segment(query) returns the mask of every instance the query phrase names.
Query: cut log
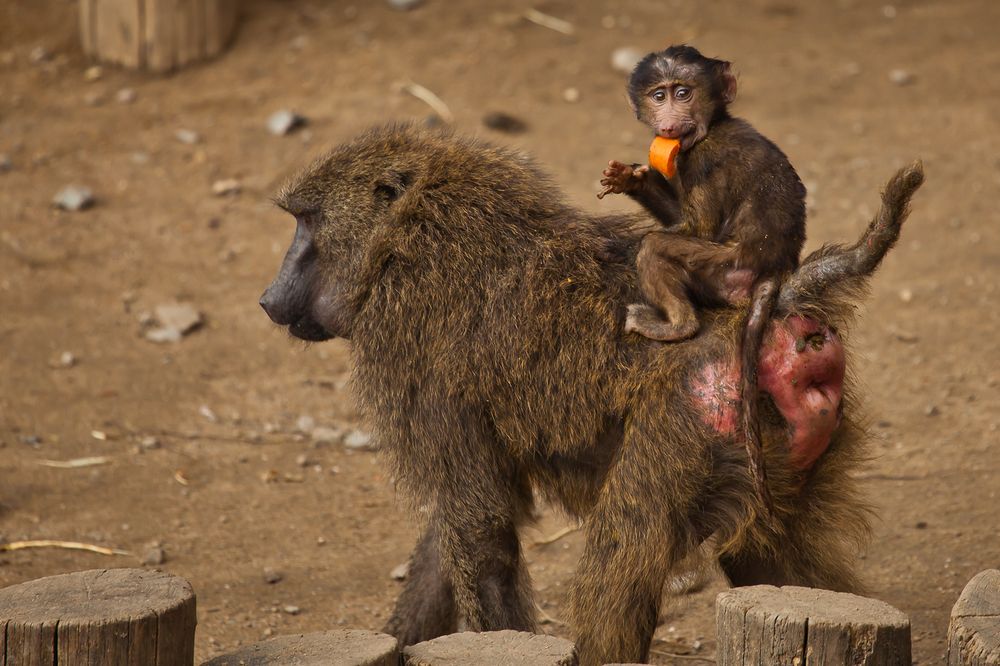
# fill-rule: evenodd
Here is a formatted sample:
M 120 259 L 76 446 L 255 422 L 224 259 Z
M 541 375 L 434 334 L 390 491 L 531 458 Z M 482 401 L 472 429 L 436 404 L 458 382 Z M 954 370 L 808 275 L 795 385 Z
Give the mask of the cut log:
M 458 664 L 508 664 L 520 666 L 575 666 L 577 662 L 575 647 L 571 642 L 556 637 L 509 630 L 482 633 L 465 632 L 448 635 L 404 648 L 403 653 L 405 666 L 454 666 Z
M 952 610 L 948 636 L 948 666 L 1000 666 L 1000 570 L 993 569 L 984 571 L 976 575 L 966 586 Z
M 80 0 L 80 20 L 81 40 L 84 51 L 99 60 L 123 65 L 132 68 L 163 72 L 219 54 L 227 47 L 236 27 L 238 12 L 238 0 Z
M 316 633 L 282 636 L 251 645 L 204 662 L 202 666 L 396 666 L 400 663 L 396 639 L 390 636 L 372 631 L 358 630 L 337 630 Z
M 153 666 L 189 666 L 193 664 L 196 611 L 195 595 L 186 580 L 165 573 L 138 569 L 101 569 L 53 576 L 26 582 L 0 590 L 0 635 L 4 636 L 1 663 L 29 666 L 62 666 L 92 664 L 141 664 Z
M 839 666 L 909 666 L 911 662 L 910 626 L 907 616 L 886 603 L 853 595 L 800 587 L 752 586 L 721 592 L 717 598 L 717 665 L 722 666 L 743 666 L 753 664 L 782 664 Z

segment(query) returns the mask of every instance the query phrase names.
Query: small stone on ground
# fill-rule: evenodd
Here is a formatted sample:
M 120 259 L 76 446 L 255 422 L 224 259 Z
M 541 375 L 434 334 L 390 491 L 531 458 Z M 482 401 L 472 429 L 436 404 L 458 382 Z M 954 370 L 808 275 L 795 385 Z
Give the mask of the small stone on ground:
M 626 46 L 615 49 L 612 53 L 611 58 L 612 69 L 625 74 L 630 74 L 633 70 L 638 62 L 646 55 L 642 50 L 632 46 Z
M 399 11 L 407 11 L 416 8 L 422 4 L 423 0 L 387 0 L 390 7 Z
M 485 126 L 496 131 L 512 134 L 520 133 L 527 130 L 527 124 L 521 119 L 502 111 L 493 111 L 485 114 L 482 121 Z
M 53 204 L 58 208 L 69 211 L 80 211 L 89 208 L 94 204 L 95 200 L 94 194 L 88 187 L 75 185 L 71 185 L 64 188 L 57 193 L 53 200 Z
M 281 136 L 286 135 L 299 128 L 304 126 L 308 123 L 306 118 L 290 110 L 279 110 L 269 117 L 267 123 L 267 127 L 270 133 L 277 136 Z

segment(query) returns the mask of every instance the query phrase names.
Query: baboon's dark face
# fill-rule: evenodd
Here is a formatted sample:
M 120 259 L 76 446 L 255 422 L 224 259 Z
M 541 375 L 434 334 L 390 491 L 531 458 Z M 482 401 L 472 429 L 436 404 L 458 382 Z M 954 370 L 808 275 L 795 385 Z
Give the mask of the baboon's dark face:
M 321 341 L 336 337 L 350 338 L 355 319 L 382 265 L 392 259 L 386 240 L 390 237 L 391 209 L 412 180 L 412 175 L 391 163 L 400 152 L 393 150 L 370 151 L 370 145 L 348 144 L 316 163 L 282 190 L 275 202 L 296 220 L 295 234 L 277 276 L 261 297 L 260 304 L 273 322 L 286 327 L 293 336 L 308 341 Z

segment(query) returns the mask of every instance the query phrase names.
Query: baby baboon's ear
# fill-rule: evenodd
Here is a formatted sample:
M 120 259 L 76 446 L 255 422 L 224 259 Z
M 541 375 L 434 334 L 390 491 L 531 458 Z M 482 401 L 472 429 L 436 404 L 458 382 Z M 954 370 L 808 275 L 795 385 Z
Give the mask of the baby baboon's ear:
M 413 181 L 413 175 L 407 172 L 389 170 L 375 183 L 374 194 L 376 198 L 388 204 L 390 204 L 402 196 Z

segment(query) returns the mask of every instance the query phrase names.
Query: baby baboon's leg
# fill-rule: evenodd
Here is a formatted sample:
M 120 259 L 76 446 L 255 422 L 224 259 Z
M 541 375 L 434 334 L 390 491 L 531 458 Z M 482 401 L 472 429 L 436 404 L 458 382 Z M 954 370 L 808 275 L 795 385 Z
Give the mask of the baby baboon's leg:
M 433 519 L 422 535 L 411 557 L 405 586 L 398 599 L 394 610 L 383 631 L 396 637 L 402 647 L 454 632 L 456 628 L 456 608 L 451 582 L 442 570 L 437 541 L 437 532 Z
M 698 319 L 687 292 L 687 274 L 683 266 L 672 258 L 665 250 L 675 235 L 653 232 L 644 236 L 636 261 L 639 286 L 644 298 L 661 311 L 666 318 L 660 315 L 652 308 L 638 304 L 629 307 L 625 328 L 625 332 L 636 332 L 648 338 L 661 341 L 677 341 L 692 337 L 699 329 Z

